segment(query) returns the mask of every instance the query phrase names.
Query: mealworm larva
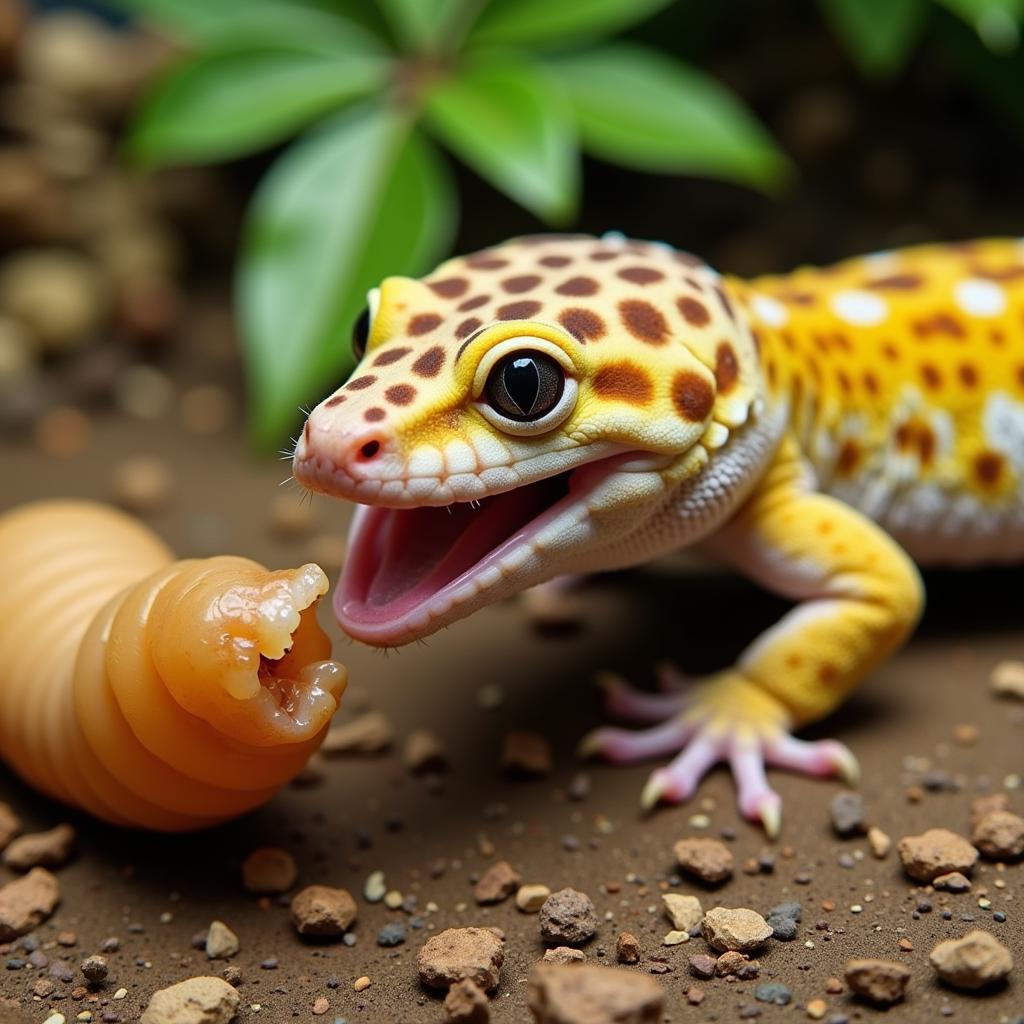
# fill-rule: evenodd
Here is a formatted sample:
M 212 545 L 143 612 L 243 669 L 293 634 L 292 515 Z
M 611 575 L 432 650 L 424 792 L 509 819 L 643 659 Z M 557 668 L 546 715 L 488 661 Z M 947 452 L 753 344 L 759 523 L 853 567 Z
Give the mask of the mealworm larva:
M 330 660 L 330 641 L 316 621 L 316 603 L 329 587 L 323 571 L 315 564 L 273 572 L 246 558 L 225 556 L 180 561 L 141 523 L 108 507 L 82 501 L 46 501 L 24 506 L 0 516 L 0 756 L 33 787 L 115 824 L 173 831 L 201 828 L 238 815 L 262 803 L 299 772 L 322 739 L 347 683 L 345 666 Z

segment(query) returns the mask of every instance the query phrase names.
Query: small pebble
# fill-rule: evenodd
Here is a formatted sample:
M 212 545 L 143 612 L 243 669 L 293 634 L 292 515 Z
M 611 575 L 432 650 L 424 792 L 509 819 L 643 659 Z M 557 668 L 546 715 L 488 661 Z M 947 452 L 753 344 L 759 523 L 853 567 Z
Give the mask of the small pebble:
M 893 1004 L 903 999 L 911 974 L 910 968 L 901 963 L 874 959 L 850 960 L 846 965 L 845 980 L 851 991 L 873 1003 L 884 1006 Z
M 400 922 L 389 922 L 380 929 L 377 936 L 377 944 L 382 947 L 393 947 L 401 944 L 406 941 L 406 931 L 404 925 Z
M 475 983 L 468 979 L 462 979 L 451 986 L 444 1001 L 444 1006 L 448 1021 L 454 1024 L 488 1024 L 490 1017 L 490 1007 L 486 994 Z
M 664 893 L 662 897 L 665 912 L 675 929 L 689 933 L 700 924 L 703 917 L 703 909 L 699 899 L 691 895 L 674 893 Z
M 490 929 L 470 927 L 447 929 L 429 938 L 417 955 L 417 968 L 421 982 L 429 988 L 445 991 L 453 984 L 467 978 L 483 990 L 490 991 L 497 986 L 504 957 L 504 943 Z
M 405 742 L 403 750 L 403 762 L 412 774 L 434 773 L 442 771 L 447 767 L 447 755 L 441 740 L 433 733 L 423 728 L 410 733 Z
M 977 822 L 972 831 L 972 843 L 986 858 L 994 860 L 1016 860 L 1024 854 L 1024 819 L 1007 810 L 989 812 Z M 19 839 L 15 843 L 23 841 Z
M 930 882 L 937 876 L 955 871 L 968 874 L 977 860 L 978 854 L 974 847 L 964 838 L 946 829 L 933 828 L 917 836 L 906 836 L 899 841 L 897 848 L 905 873 L 917 881 Z
M 867 839 L 869 847 L 873 856 L 878 859 L 883 859 L 887 857 L 892 847 L 892 841 L 888 834 L 875 825 L 868 828 Z
M 546 950 L 542 958 L 545 963 L 562 964 L 561 965 L 583 963 L 586 961 L 586 956 L 581 950 L 566 946 L 558 946 Z
M 365 899 L 371 903 L 376 903 L 383 900 L 387 892 L 387 888 L 384 874 L 380 871 L 374 871 L 367 878 L 364 884 L 363 894 Z
M 751 952 L 761 947 L 772 935 L 773 929 L 760 914 L 748 908 L 729 909 L 722 907 L 717 907 L 708 911 L 703 920 L 701 926 L 704 937 L 713 948 L 722 951 L 729 950 L 743 952 Z
M 632 933 L 628 932 L 621 932 L 617 938 L 616 945 L 616 959 L 622 964 L 638 964 L 641 958 L 641 949 L 638 938 Z
M 242 865 L 242 878 L 244 887 L 250 892 L 261 894 L 278 894 L 286 892 L 294 886 L 298 876 L 298 870 L 294 858 L 285 850 L 277 848 L 259 848 L 249 854 Z
M 757 1001 L 779 1006 L 788 1005 L 792 998 L 792 992 L 787 986 L 780 982 L 769 982 L 756 987 L 754 996 Z
M 240 943 L 237 935 L 222 921 L 214 920 L 209 927 L 205 942 L 205 951 L 208 959 L 227 959 L 237 954 L 240 948 Z
M 0 942 L 9 942 L 33 930 L 50 917 L 60 900 L 60 886 L 56 877 L 43 867 L 32 868 L 28 874 L 4 885 L 0 890 Z
M 103 981 L 107 977 L 109 968 L 106 959 L 99 955 L 94 954 L 84 959 L 80 966 L 83 976 L 91 983 L 98 983 Z
M 233 1019 L 239 1007 L 240 997 L 237 991 L 220 977 L 196 977 L 154 992 L 141 1018 L 140 1024 L 226 1024 Z
M 819 998 L 810 1000 L 807 1004 L 806 1008 L 807 1016 L 813 1020 L 819 1020 L 823 1019 L 828 1009 L 828 1004 L 823 1000 Z
M 990 679 L 991 689 L 997 696 L 1024 699 L 1024 661 L 1008 661 L 1000 662 L 993 670 Z
M 540 935 L 543 941 L 550 945 L 581 945 L 593 937 L 597 930 L 597 917 L 593 902 L 586 894 L 570 888 L 566 888 L 553 893 L 546 899 L 539 912 Z
M 366 990 L 372 983 L 370 978 L 364 975 L 356 979 L 353 985 L 353 990 L 356 992 L 361 992 Z
M 390 719 L 381 712 L 368 712 L 346 723 L 333 726 L 328 731 L 320 748 L 320 754 L 327 756 L 354 755 L 378 755 L 387 751 L 394 744 L 395 734 Z
M 860 794 L 852 791 L 840 791 L 831 799 L 830 810 L 832 826 L 837 835 L 845 838 L 863 833 L 865 826 L 865 816 L 863 800 Z
M 292 921 L 297 932 L 301 935 L 324 937 L 341 937 L 356 920 L 357 908 L 355 901 L 347 890 L 320 885 L 313 885 L 300 890 L 293 898 L 290 905 Z
M 514 731 L 505 735 L 502 746 L 501 763 L 506 772 L 515 777 L 532 778 L 547 776 L 551 773 L 553 765 L 550 743 L 543 737 L 534 733 L 522 731 Z
M 966 876 L 959 872 L 952 872 L 935 877 L 931 882 L 935 889 L 955 893 L 961 893 L 969 891 L 972 883 Z
M 490 866 L 474 887 L 473 894 L 477 903 L 481 905 L 497 904 L 506 899 L 518 890 L 522 883 L 522 878 L 511 866 L 507 861 L 501 860 Z
M 716 975 L 717 965 L 716 958 L 706 954 L 697 954 L 689 958 L 688 963 L 689 972 L 700 979 L 710 979 Z
M 956 988 L 968 990 L 976 990 L 1003 981 L 1010 973 L 1013 967 L 1013 959 L 1006 947 L 992 935 L 984 931 L 974 929 L 962 938 L 943 941 L 935 946 L 929 955 L 929 961 L 941 979 Z
M 538 913 L 551 892 L 547 886 L 542 884 L 526 884 L 520 886 L 516 893 L 515 901 L 517 908 L 525 913 Z
M 665 1006 L 665 992 L 661 985 L 649 975 L 623 968 L 582 964 L 567 966 L 540 963 L 529 975 L 527 1002 L 535 1024 L 582 1024 L 604 1022 L 608 1024 L 640 1024 L 661 1021 Z
M 673 849 L 679 867 L 687 873 L 711 885 L 720 884 L 732 876 L 734 868 L 734 859 L 732 853 L 724 843 L 716 839 L 699 837 L 680 840 L 675 843 Z

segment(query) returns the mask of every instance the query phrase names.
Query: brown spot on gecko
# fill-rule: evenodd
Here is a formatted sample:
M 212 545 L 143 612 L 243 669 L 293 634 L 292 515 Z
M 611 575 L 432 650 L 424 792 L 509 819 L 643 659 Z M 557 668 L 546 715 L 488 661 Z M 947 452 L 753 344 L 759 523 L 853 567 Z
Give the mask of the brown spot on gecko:
M 469 280 L 461 277 L 454 277 L 431 282 L 428 282 L 429 287 L 440 297 L 449 298 L 458 298 L 466 292 L 469 286 Z
M 873 371 L 869 370 L 863 374 L 863 381 L 865 389 L 871 396 L 876 397 L 881 392 L 880 383 L 876 375 Z
M 511 294 L 520 294 L 531 290 L 537 287 L 541 282 L 541 277 L 534 274 L 520 275 L 508 278 L 502 281 L 502 288 L 507 292 Z
M 377 378 L 373 375 L 366 375 L 354 379 L 348 382 L 346 386 L 349 390 L 362 390 L 371 386 L 376 382 Z
M 651 268 L 640 266 L 633 266 L 623 268 L 617 271 L 617 276 L 629 282 L 641 285 L 645 285 L 657 282 L 663 280 L 665 275 L 661 271 Z
M 600 285 L 595 279 L 584 276 L 577 276 L 567 279 L 555 288 L 556 293 L 565 296 L 591 296 L 599 291 Z
M 606 250 L 595 250 L 589 254 L 589 258 L 594 261 L 607 261 L 615 259 L 619 257 L 620 253 L 618 252 Z
M 894 274 L 865 281 L 866 287 L 878 290 L 913 290 L 919 288 L 923 283 L 923 279 L 917 274 L 903 273 L 905 274 Z
M 567 309 L 561 312 L 558 317 L 559 323 L 571 334 L 582 342 L 597 340 L 604 335 L 606 330 L 604 322 L 599 315 L 588 309 L 575 307 Z
M 921 378 L 926 388 L 933 391 L 939 389 L 942 384 L 942 376 L 939 370 L 934 364 L 928 363 L 923 363 L 920 367 Z
M 420 355 L 414 362 L 411 368 L 413 373 L 425 378 L 435 377 L 440 371 L 445 359 L 445 352 L 442 346 L 435 345 Z
M 385 410 L 380 407 L 371 407 L 364 412 L 364 419 L 368 422 L 377 422 L 385 418 L 386 414 Z
M 561 268 L 571 263 L 571 257 L 555 255 L 541 257 L 537 262 L 541 265 L 550 268 Z
M 725 291 L 720 286 L 716 285 L 714 290 L 723 309 L 726 314 L 731 320 L 735 320 L 735 314 L 731 303 Z
M 482 321 L 474 317 L 465 320 L 456 327 L 455 332 L 455 336 L 460 339 L 464 338 L 471 334 L 482 326 Z
M 966 389 L 973 390 L 978 386 L 980 378 L 977 368 L 971 364 L 963 363 L 958 367 L 958 376 L 961 383 Z
M 421 313 L 412 317 L 407 327 L 407 331 L 410 335 L 417 336 L 421 336 L 434 330 L 442 323 L 442 317 L 434 313 Z
M 940 334 L 962 339 L 966 333 L 964 327 L 951 314 L 937 313 L 931 317 L 916 321 L 912 326 L 914 333 L 920 338 L 925 339 L 934 334 Z
M 710 315 L 705 305 L 698 300 L 690 296 L 682 296 L 677 301 L 677 306 L 681 314 L 688 324 L 698 327 L 706 326 L 710 321 Z
M 848 477 L 853 475 L 860 464 L 862 453 L 860 445 L 854 439 L 845 439 L 842 444 L 839 451 L 836 464 L 837 474 L 842 477 Z
M 624 402 L 635 405 L 647 405 L 653 396 L 653 384 L 648 374 L 641 368 L 633 364 L 625 362 L 603 366 L 594 377 L 593 386 L 595 392 L 605 398 Z
M 325 408 L 334 408 L 342 403 L 346 400 L 346 395 L 338 394 L 327 400 L 325 403 Z
M 481 270 L 495 270 L 502 269 L 508 266 L 508 261 L 501 258 L 490 257 L 483 255 L 467 258 L 466 265 L 474 269 Z
M 660 345 L 665 343 L 668 330 L 666 320 L 660 311 L 648 302 L 637 300 L 623 300 L 618 307 L 621 320 L 624 326 L 631 335 L 639 340 L 652 345 Z
M 500 306 L 495 313 L 499 320 L 515 320 L 528 319 L 535 316 L 541 310 L 541 303 L 534 300 L 522 300 Z
M 416 389 L 412 385 L 404 384 L 397 384 L 387 388 L 385 392 L 385 399 L 392 404 L 400 406 L 404 406 L 410 404 L 414 399 L 416 395 Z
M 715 377 L 718 391 L 722 394 L 728 394 L 737 383 L 739 375 L 739 364 L 734 349 L 730 343 L 722 340 L 716 348 Z
M 710 415 L 715 397 L 713 388 L 704 377 L 692 371 L 680 371 L 673 379 L 671 393 L 673 404 L 681 417 L 691 422 L 703 422 Z
M 456 307 L 458 311 L 463 312 L 471 311 L 485 305 L 490 299 L 489 295 L 484 294 L 472 297 L 463 302 Z
M 409 347 L 397 347 L 384 350 L 375 357 L 371 364 L 373 366 L 385 366 L 390 365 L 396 362 L 412 351 Z
M 999 453 L 991 451 L 983 451 L 976 456 L 974 462 L 974 473 L 979 484 L 986 489 L 995 489 L 1001 481 L 1005 466 L 1005 460 Z

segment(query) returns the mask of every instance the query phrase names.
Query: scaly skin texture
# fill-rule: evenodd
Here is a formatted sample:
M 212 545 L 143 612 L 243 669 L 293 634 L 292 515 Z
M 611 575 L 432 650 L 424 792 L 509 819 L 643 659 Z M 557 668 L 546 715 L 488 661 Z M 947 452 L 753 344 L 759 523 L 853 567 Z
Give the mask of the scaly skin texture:
M 680 546 L 700 546 L 797 606 L 754 643 L 733 667 L 702 681 L 663 671 L 662 693 L 641 693 L 616 677 L 603 680 L 612 712 L 653 726 L 641 732 L 602 728 L 584 740 L 582 750 L 620 761 L 676 754 L 643 790 L 644 805 L 686 799 L 711 765 L 725 759 L 736 775 L 742 812 L 778 832 L 782 805 L 764 775 L 766 763 L 815 774 L 857 774 L 853 756 L 840 743 L 798 741 L 790 731 L 825 715 L 905 640 L 919 618 L 923 597 L 915 564 L 1024 559 L 1024 242 L 1002 240 L 909 249 L 751 281 L 720 277 L 698 258 L 661 245 L 612 236 L 525 237 L 445 264 L 423 281 L 389 278 L 374 298 L 368 349 L 352 378 L 311 414 L 295 452 L 295 476 L 310 488 L 375 507 L 356 516 L 350 563 L 334 600 L 341 624 L 352 636 L 384 646 L 414 640 L 505 596 L 561 576 L 639 563 Z M 503 355 L 547 354 L 563 368 L 567 391 L 554 419 L 526 429 L 495 416 L 487 385 Z M 431 546 L 468 553 L 433 568 Z M 430 509 L 450 506 L 449 522 Z

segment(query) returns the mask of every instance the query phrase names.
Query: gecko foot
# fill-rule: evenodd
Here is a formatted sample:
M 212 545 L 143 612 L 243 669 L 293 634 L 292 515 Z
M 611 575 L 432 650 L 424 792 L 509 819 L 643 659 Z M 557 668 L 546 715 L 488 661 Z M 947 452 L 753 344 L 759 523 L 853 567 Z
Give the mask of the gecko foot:
M 765 768 L 770 765 L 816 776 L 838 775 L 851 784 L 856 782 L 859 767 L 852 753 L 838 741 L 804 741 L 791 735 L 789 717 L 781 703 L 734 670 L 698 683 L 662 669 L 660 675 L 664 693 L 647 693 L 636 690 L 618 676 L 603 674 L 599 679 L 609 712 L 636 722 L 656 723 L 645 729 L 598 728 L 580 743 L 580 756 L 602 756 L 615 763 L 630 763 L 675 753 L 675 757 L 666 767 L 655 770 L 642 790 L 641 805 L 648 810 L 660 802 L 680 803 L 690 798 L 709 768 L 722 761 L 728 764 L 736 781 L 739 809 L 746 819 L 759 821 L 773 839 L 781 830 L 782 799 L 768 784 Z

